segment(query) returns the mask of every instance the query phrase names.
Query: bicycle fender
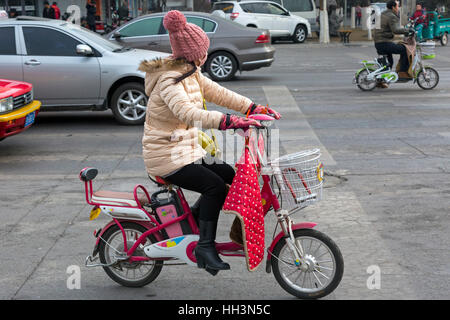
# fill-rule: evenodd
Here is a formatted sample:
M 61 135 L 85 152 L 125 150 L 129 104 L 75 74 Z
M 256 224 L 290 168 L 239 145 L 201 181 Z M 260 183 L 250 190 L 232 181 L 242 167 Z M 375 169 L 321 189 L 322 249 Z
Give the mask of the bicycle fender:
M 364 68 L 364 66 L 363 68 L 360 68 L 360 69 L 356 71 L 355 75 L 355 79 L 360 73 L 361 72 L 366 69 Z
M 101 240 L 103 234 L 116 223 L 113 219 L 108 224 L 103 227 L 99 232 L 96 232 L 95 237 L 96 237 L 96 241 L 93 252 L 93 258 L 98 252 L 98 245 Z M 119 222 L 123 222 L 127 221 L 135 223 L 141 225 L 146 228 L 150 229 L 154 227 L 150 222 L 144 221 L 138 221 L 122 220 L 118 220 Z M 153 233 L 157 241 L 162 241 L 163 239 L 158 232 Z
M 366 70 L 366 67 L 364 67 L 360 68 L 360 69 L 356 71 L 355 75 L 355 79 L 363 70 Z M 367 68 L 371 71 L 375 71 L 376 69 L 373 68 L 373 65 L 375 64 L 367 64 Z
M 268 250 L 267 261 L 267 263 L 269 263 L 271 259 L 272 255 L 271 254 L 274 248 L 279 241 L 285 236 L 283 231 L 281 231 L 274 239 L 271 244 Z M 298 223 L 293 225 L 291 230 L 304 229 L 310 229 L 314 228 L 317 224 L 312 222 L 301 222 L 303 223 Z

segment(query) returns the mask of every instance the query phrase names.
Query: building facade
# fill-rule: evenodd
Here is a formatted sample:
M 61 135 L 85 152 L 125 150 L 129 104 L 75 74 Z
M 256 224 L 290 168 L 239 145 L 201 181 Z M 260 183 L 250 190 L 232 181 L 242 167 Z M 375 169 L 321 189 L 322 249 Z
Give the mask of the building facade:
M 133 18 L 145 14 L 155 12 L 167 11 L 172 9 L 193 11 L 209 11 L 210 5 L 210 0 L 125 0 L 129 10 L 129 16 Z M 42 16 L 45 0 L 0 0 L 0 10 L 5 10 L 9 12 L 12 10 L 17 12 L 17 15 Z M 112 10 L 118 9 L 124 0 L 96 0 L 98 20 L 106 20 L 110 18 Z M 48 0 L 50 4 L 55 1 L 63 14 L 70 5 L 76 5 L 80 7 L 82 17 L 86 15 L 86 0 Z

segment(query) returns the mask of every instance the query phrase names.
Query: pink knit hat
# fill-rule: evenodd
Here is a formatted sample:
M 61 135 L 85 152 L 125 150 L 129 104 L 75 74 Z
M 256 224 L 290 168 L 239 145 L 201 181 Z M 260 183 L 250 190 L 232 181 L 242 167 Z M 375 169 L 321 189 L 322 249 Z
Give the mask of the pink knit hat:
M 202 29 L 196 25 L 191 23 L 187 23 L 186 17 L 181 12 L 176 10 L 171 10 L 165 16 L 163 22 L 164 27 L 168 30 L 171 47 L 174 58 L 184 58 L 188 61 L 192 62 L 204 58 L 208 51 L 210 42 L 208 37 Z

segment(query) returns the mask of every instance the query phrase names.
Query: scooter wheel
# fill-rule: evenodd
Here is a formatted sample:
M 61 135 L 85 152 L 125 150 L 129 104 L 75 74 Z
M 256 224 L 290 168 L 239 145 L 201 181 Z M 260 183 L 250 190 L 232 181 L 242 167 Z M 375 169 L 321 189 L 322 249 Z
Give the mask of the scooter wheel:
M 108 264 L 115 263 L 110 266 L 104 266 L 103 268 L 109 277 L 116 282 L 127 287 L 142 287 L 154 281 L 162 270 L 163 261 L 154 260 L 138 262 L 121 261 L 117 260 L 117 255 L 124 250 L 124 243 L 121 228 L 116 224 L 107 229 L 101 237 L 98 247 L 100 262 L 103 264 Z M 134 243 L 147 229 L 141 225 L 131 222 L 125 222 L 121 224 L 125 232 L 127 239 L 127 247 L 130 248 Z M 146 240 L 146 242 L 140 245 L 136 250 L 134 255 L 141 256 L 145 256 L 143 249 L 144 245 L 158 242 L 151 234 Z
M 441 36 L 440 41 L 442 46 L 446 46 L 448 43 L 448 35 L 449 34 L 445 33 Z
M 363 91 L 371 91 L 375 88 L 377 83 L 376 80 L 367 80 L 367 75 L 370 73 L 366 70 L 362 70 L 356 77 L 356 81 L 358 88 L 359 88 Z
M 294 237 L 297 242 L 301 244 L 304 254 L 304 264 L 302 265 L 295 261 L 285 238 L 283 238 L 276 244 L 272 253 L 271 264 L 275 278 L 282 288 L 289 293 L 301 299 L 317 299 L 325 296 L 331 293 L 339 284 L 342 278 L 344 270 L 344 261 L 341 253 L 338 247 L 333 240 L 323 233 L 319 231 L 311 229 L 298 229 L 293 231 Z
M 434 68 L 430 67 L 424 67 L 417 75 L 417 83 L 419 87 L 425 90 L 431 90 L 435 88 L 439 82 L 439 75 L 437 71 Z

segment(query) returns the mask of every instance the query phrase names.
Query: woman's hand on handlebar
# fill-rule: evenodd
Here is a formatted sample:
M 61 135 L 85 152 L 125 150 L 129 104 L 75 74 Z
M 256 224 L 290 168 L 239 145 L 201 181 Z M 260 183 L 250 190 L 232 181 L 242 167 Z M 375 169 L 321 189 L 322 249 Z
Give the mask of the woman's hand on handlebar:
M 250 107 L 248 113 L 248 115 L 257 114 L 266 114 L 271 116 L 278 120 L 281 118 L 281 114 L 274 110 L 274 109 L 260 105 L 257 105 L 253 103 Z
M 254 126 L 258 128 L 262 128 L 263 127 L 259 121 L 252 119 L 236 116 L 237 115 L 224 114 L 222 118 L 219 126 L 219 130 L 236 129 L 247 129 L 251 126 Z

